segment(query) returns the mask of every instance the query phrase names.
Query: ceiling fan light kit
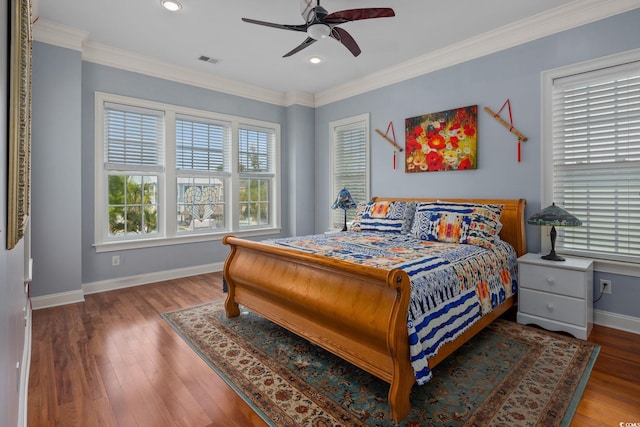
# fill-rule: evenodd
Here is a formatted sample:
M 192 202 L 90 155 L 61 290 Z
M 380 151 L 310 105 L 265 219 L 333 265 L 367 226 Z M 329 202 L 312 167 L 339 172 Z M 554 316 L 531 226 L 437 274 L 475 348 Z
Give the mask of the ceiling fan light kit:
M 331 29 L 328 25 L 324 24 L 311 24 L 307 29 L 307 35 L 315 40 L 319 40 L 327 37 L 331 34 Z
M 308 36 L 302 43 L 286 54 L 282 57 L 288 57 L 300 51 L 314 43 L 318 40 L 329 37 L 335 39 L 348 49 L 356 58 L 361 52 L 357 43 L 347 31 L 336 25 L 347 23 L 352 21 L 376 18 L 391 17 L 396 16 L 392 8 L 371 8 L 351 9 L 328 13 L 326 9 L 320 5 L 320 1 L 317 0 L 315 7 L 312 7 L 312 0 L 301 0 L 301 12 L 306 24 L 297 24 L 291 25 L 274 23 L 247 18 L 241 18 L 245 22 L 265 26 L 292 31 L 305 32 Z

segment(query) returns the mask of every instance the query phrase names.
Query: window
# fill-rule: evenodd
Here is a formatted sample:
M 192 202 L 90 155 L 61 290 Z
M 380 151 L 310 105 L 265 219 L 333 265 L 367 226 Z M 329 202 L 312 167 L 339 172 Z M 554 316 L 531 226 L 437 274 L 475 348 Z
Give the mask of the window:
M 274 177 L 274 154 L 273 150 L 275 134 L 270 129 L 244 128 L 239 130 L 239 165 L 240 187 L 240 227 L 247 227 L 269 225 L 270 217 L 273 181 Z
M 104 168 L 107 175 L 108 187 L 108 219 L 107 238 L 114 238 L 140 236 L 152 236 L 158 233 L 158 186 L 163 164 L 162 148 L 164 124 L 164 115 L 162 111 L 137 108 L 127 108 L 122 105 L 111 103 L 104 103 L 105 130 L 104 135 L 105 161 Z
M 329 205 L 334 201 L 339 191 L 344 187 L 350 192 L 356 203 L 362 203 L 369 200 L 369 169 L 368 165 L 369 149 L 369 116 L 366 114 L 330 123 L 332 155 L 332 181 Z M 344 222 L 344 212 L 340 210 L 333 210 L 330 224 L 332 228 L 342 229 Z M 348 210 L 347 215 L 347 221 L 351 221 L 355 214 L 355 210 Z
M 188 116 L 178 115 L 176 119 L 176 168 L 177 190 L 177 233 L 200 231 L 217 230 L 224 231 L 227 227 L 225 203 L 225 190 L 229 184 L 230 172 L 230 161 L 231 127 L 229 123 L 212 121 Z
M 272 233 L 279 229 L 279 171 L 278 167 L 279 125 L 119 96 L 96 93 L 96 151 L 95 242 L 98 251 L 206 240 L 231 232 L 258 234 Z
M 549 72 L 544 75 L 544 105 L 546 113 L 544 120 L 545 144 L 543 148 L 544 164 L 551 169 L 542 175 L 549 180 L 543 183 L 543 204 L 549 204 L 553 201 L 577 216 L 584 224 L 579 227 L 560 227 L 556 247 L 561 252 L 605 260 L 640 263 L 640 52 L 631 55 L 627 54 Z

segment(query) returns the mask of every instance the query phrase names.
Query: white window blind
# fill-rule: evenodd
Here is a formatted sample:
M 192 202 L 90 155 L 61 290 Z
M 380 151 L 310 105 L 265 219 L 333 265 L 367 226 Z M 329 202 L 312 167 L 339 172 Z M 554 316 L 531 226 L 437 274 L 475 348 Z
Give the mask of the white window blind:
M 176 119 L 176 168 L 183 170 L 228 172 L 230 168 L 230 123 L 217 123 L 178 115 Z
M 342 187 L 347 189 L 356 203 L 366 202 L 368 198 L 368 184 L 367 171 L 368 121 L 358 117 L 358 120 L 351 123 L 343 124 L 333 127 L 333 138 L 334 142 L 333 153 L 333 197 L 335 198 Z M 342 228 L 344 221 L 344 212 L 340 210 L 334 210 L 332 220 L 332 227 Z M 355 209 L 347 211 L 347 220 L 351 221 L 355 214 Z
M 621 261 L 640 262 L 640 62 L 627 64 L 555 79 L 552 87 L 553 191 L 553 200 L 583 221 L 582 227 L 561 227 L 556 246 L 564 252 Z
M 274 169 L 274 147 L 275 135 L 272 130 L 246 127 L 239 128 L 239 169 L 240 173 L 273 173 Z
M 110 169 L 147 170 L 157 170 L 162 168 L 163 162 L 164 127 L 164 112 L 155 110 L 111 103 L 106 102 L 104 108 L 105 168 Z

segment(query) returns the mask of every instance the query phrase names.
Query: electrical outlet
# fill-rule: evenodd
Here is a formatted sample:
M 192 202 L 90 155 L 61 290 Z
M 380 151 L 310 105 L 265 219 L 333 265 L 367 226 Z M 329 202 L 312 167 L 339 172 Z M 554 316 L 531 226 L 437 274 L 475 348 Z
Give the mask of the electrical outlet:
M 600 279 L 600 293 L 608 294 L 612 294 L 611 284 L 611 280 L 605 279 Z
M 112 257 L 112 266 L 119 266 L 120 264 L 120 257 L 119 255 L 115 255 L 113 256 Z

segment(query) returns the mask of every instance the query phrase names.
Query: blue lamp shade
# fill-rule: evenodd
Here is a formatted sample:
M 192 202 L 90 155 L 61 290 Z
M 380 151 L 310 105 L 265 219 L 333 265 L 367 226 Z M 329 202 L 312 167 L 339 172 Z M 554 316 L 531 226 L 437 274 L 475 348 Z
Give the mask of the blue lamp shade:
M 330 208 L 335 209 L 340 209 L 344 210 L 344 226 L 342 231 L 347 231 L 346 212 L 348 209 L 352 209 L 357 207 L 357 203 L 353 199 L 351 195 L 347 189 L 345 187 L 339 191 L 337 198 Z
M 550 233 L 551 243 L 551 252 L 547 255 L 540 257 L 543 259 L 555 261 L 564 261 L 564 258 L 556 254 L 555 249 L 555 244 L 557 233 L 554 226 L 579 226 L 583 224 L 579 219 L 564 209 L 552 203 L 552 204 L 541 211 L 531 216 L 527 221 L 528 224 L 542 226 L 551 226 L 552 228 Z

